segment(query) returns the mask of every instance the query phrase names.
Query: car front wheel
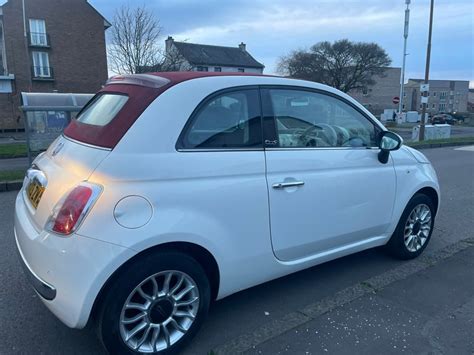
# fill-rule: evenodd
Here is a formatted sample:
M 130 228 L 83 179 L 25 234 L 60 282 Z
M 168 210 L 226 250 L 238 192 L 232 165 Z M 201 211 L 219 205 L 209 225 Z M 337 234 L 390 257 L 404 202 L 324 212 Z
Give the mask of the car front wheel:
M 426 194 L 416 194 L 409 202 L 405 209 L 394 233 L 386 246 L 387 251 L 392 255 L 401 259 L 411 259 L 420 255 L 426 247 L 431 237 L 433 230 L 435 215 L 435 208 L 431 199 Z
M 109 352 L 115 354 L 168 354 L 175 353 L 193 337 L 202 323 L 208 312 L 210 300 L 210 286 L 207 276 L 200 264 L 191 257 L 186 254 L 175 252 L 149 254 L 134 262 L 125 269 L 106 293 L 98 321 L 98 329 L 99 335 L 104 345 Z

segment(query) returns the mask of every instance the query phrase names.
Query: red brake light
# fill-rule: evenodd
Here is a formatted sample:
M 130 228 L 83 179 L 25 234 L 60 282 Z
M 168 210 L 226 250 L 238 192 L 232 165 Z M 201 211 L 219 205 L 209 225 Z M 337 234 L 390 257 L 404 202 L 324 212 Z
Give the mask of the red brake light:
M 90 184 L 81 184 L 73 189 L 71 192 L 56 205 L 52 215 L 47 223 L 47 227 L 54 232 L 65 235 L 71 234 L 79 225 L 92 205 L 98 197 L 100 191 L 100 187 Z

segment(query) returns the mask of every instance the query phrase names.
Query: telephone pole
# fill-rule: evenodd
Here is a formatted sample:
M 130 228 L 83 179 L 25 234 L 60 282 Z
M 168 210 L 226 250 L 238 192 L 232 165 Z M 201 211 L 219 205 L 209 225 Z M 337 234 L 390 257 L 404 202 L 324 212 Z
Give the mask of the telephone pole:
M 430 60 L 431 50 L 432 28 L 433 18 L 434 0 L 430 0 L 430 10 L 429 29 L 428 36 L 427 53 L 426 57 L 425 76 L 424 83 L 428 85 L 429 79 Z M 422 141 L 424 140 L 425 126 L 425 117 L 429 92 L 424 90 L 422 97 L 422 112 L 420 125 L 419 140 Z
M 407 46 L 407 42 L 409 26 L 409 16 L 410 12 L 409 7 L 411 0 L 405 0 L 406 6 L 405 12 L 404 31 L 404 43 L 403 56 L 401 73 L 400 84 L 400 98 L 398 112 L 400 116 L 401 116 L 403 108 L 404 94 L 404 88 L 405 66 L 407 53 L 406 52 Z

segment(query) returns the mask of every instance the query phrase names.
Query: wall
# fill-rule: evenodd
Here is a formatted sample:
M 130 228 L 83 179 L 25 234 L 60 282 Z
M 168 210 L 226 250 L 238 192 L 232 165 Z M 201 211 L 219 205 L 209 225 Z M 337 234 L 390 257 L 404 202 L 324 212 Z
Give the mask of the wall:
M 222 72 L 238 72 L 238 68 L 240 67 L 228 67 L 220 66 L 221 69 L 222 67 Z M 254 68 L 244 68 L 244 72 L 247 73 L 262 73 L 263 71 L 262 69 Z M 214 71 L 215 66 L 208 66 L 208 71 L 210 72 L 214 72 L 215 70 Z M 193 71 L 197 71 L 197 66 L 193 66 Z
M 374 76 L 375 84 L 369 87 L 365 93 L 359 90 L 348 93 L 351 96 L 362 104 L 375 115 L 380 115 L 386 109 L 398 109 L 398 105 L 393 103 L 392 101 L 394 97 L 399 96 L 400 90 L 400 82 L 401 68 L 387 68 L 383 75 Z

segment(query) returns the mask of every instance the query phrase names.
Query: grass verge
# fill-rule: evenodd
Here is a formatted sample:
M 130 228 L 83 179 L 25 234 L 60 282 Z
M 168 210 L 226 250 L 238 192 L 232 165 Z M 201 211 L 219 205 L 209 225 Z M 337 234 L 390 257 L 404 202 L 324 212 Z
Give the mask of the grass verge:
M 21 170 L 20 168 L 20 170 L 16 170 L 0 171 L 0 180 L 1 182 L 10 181 L 21 180 L 24 178 L 25 174 L 25 170 Z
M 414 141 L 409 141 L 404 143 L 409 146 L 416 147 L 422 145 L 440 144 L 442 145 L 446 144 L 446 145 L 458 143 L 471 143 L 471 141 L 474 145 L 474 137 L 453 137 L 455 138 L 438 139 L 434 140 Z
M 1 144 L 0 147 L 0 157 L 3 158 L 8 158 L 23 157 L 27 156 L 27 147 L 25 143 L 14 143 L 10 144 Z

